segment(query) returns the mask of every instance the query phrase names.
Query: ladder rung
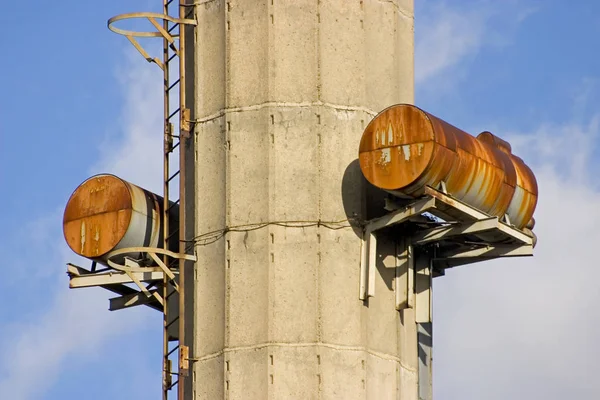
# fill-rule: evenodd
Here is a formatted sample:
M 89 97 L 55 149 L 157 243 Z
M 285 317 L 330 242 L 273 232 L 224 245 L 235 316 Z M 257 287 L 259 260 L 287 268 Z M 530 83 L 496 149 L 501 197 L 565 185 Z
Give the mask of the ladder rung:
M 176 345 L 174 348 L 169 351 L 166 355 L 166 357 L 168 357 L 172 354 L 178 349 L 179 349 L 179 345 Z
M 180 199 L 178 199 L 166 209 L 168 210 L 166 211 L 169 211 L 174 207 L 180 203 Z
M 178 175 L 179 175 L 180 171 L 179 169 L 177 172 L 176 172 L 168 178 L 167 183 L 171 181 L 173 179 Z
M 177 56 L 176 52 L 175 54 L 171 55 L 167 60 L 165 64 L 167 64 L 171 61 L 176 57 L 177 57 Z
M 175 82 L 168 87 L 167 92 L 174 88 L 176 85 L 180 83 L 180 79 L 177 79 Z
M 167 121 L 168 121 L 180 111 L 180 108 L 177 108 L 176 110 L 167 117 Z
M 178 228 L 167 237 L 167 241 L 177 234 L 179 233 L 179 228 Z
M 167 324 L 165 327 L 166 328 L 168 328 L 175 322 L 179 319 L 179 316 L 176 316 L 173 320 L 168 323 Z
M 176 386 L 178 384 L 179 380 L 179 379 L 177 380 L 167 387 L 167 390 L 169 390 Z

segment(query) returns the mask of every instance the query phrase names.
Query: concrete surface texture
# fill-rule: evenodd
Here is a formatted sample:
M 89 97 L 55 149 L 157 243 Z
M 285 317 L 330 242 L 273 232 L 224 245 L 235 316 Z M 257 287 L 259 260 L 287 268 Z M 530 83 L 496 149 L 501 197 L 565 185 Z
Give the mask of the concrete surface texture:
M 393 271 L 382 258 L 377 276 L 377 296 L 364 303 L 358 299 L 360 248 L 360 228 L 347 226 L 349 222 L 322 224 L 316 222 L 366 219 L 365 184 L 356 160 L 361 133 L 375 113 L 393 104 L 413 101 L 413 0 L 211 0 L 198 6 L 194 72 L 197 93 L 192 111 L 195 119 L 197 235 L 240 225 L 214 241 L 198 243 L 194 298 L 194 329 L 192 375 L 194 399 L 417 399 L 417 331 L 412 310 L 396 311 L 392 286 Z

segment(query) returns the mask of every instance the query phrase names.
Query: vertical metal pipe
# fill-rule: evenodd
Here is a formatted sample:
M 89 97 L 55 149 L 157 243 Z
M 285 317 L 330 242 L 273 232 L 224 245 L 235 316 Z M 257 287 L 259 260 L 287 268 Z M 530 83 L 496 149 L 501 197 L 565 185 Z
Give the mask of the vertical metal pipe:
M 369 249 L 368 251 L 370 231 L 364 230 L 362 239 L 361 244 L 361 250 L 360 271 L 359 294 L 359 299 L 363 301 L 367 299 L 367 283 L 368 277 Z
M 369 232 L 368 241 L 369 245 L 368 254 L 368 278 L 367 297 L 373 297 L 375 294 L 375 283 L 377 267 L 377 236 L 373 232 Z
M 179 107 L 180 111 L 179 130 L 179 168 L 180 172 L 179 181 L 179 197 L 180 201 L 179 214 L 179 252 L 182 254 L 186 253 L 187 242 L 183 241 L 187 238 L 186 229 L 186 190 L 188 189 L 186 183 L 186 150 L 190 139 L 189 124 L 189 113 L 186 102 L 185 56 L 186 36 L 185 24 L 179 24 Z M 185 358 L 189 357 L 186 335 L 186 329 L 185 306 L 186 304 L 185 275 L 186 260 L 180 259 L 179 264 L 179 327 L 178 331 L 179 337 L 179 369 L 178 400 L 184 400 L 186 387 L 185 383 L 188 375 L 189 360 Z M 185 19 L 187 10 L 185 0 L 179 4 L 179 19 Z
M 415 304 L 415 266 L 413 249 L 413 245 L 409 242 L 407 245 L 407 252 L 408 274 L 407 279 L 408 277 L 407 292 L 408 292 L 407 303 L 408 308 L 414 308 Z
M 168 211 L 169 195 L 169 156 L 171 139 L 170 135 L 169 110 L 169 68 L 168 64 L 169 52 L 169 43 L 165 37 L 163 40 L 163 92 L 164 96 L 163 101 L 163 111 L 164 115 L 163 126 L 164 135 L 163 158 L 163 190 L 164 194 L 163 199 L 163 217 L 165 222 L 163 226 L 164 247 L 168 245 L 168 239 L 170 234 L 169 227 L 169 215 Z M 163 278 L 163 297 L 165 301 L 163 309 L 163 400 L 167 400 L 171 378 L 169 364 L 169 338 L 168 329 L 169 319 L 168 308 L 169 278 L 165 275 Z M 168 15 L 169 11 L 168 0 L 163 0 L 163 14 Z M 167 19 L 163 19 L 163 27 L 167 32 L 169 28 Z M 170 267 L 168 258 L 166 255 L 163 260 L 166 265 Z

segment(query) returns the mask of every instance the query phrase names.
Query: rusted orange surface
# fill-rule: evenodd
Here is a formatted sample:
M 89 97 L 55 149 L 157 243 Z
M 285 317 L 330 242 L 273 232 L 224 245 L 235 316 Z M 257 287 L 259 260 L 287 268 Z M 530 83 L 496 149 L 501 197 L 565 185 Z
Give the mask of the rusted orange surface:
M 533 173 L 520 159 L 512 154 L 510 144 L 488 132 L 484 132 L 476 138 L 438 118 L 412 105 L 397 105 L 384 110 L 374 118 L 364 131 L 360 145 L 359 160 L 364 176 L 374 185 L 382 189 L 414 197 L 422 195 L 425 186 L 437 187 L 441 181 L 445 181 L 448 192 L 455 197 L 491 215 L 501 216 L 508 213 L 512 224 L 520 228 L 524 227 L 532 217 L 537 201 L 537 185 Z
M 63 231 L 67 243 L 74 252 L 85 257 L 93 258 L 100 257 L 114 248 L 125 235 L 129 227 L 133 211 L 131 194 L 125 182 L 111 175 L 101 175 L 87 180 L 75 190 L 68 202 L 64 213 L 63 224 Z

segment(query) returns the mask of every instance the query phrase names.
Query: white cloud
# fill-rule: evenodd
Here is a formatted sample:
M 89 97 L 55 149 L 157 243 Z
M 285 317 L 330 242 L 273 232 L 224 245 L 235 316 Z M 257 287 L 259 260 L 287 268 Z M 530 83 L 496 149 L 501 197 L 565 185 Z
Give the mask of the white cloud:
M 506 135 L 513 146 L 513 152 L 524 158 L 536 174 L 539 186 L 539 204 L 535 215 L 537 223 L 535 231 L 539 239 L 534 258 L 497 260 L 448 270 L 446 276 L 434 280 L 434 397 L 446 400 L 555 399 L 596 398 L 600 397 L 600 383 L 594 374 L 600 367 L 600 316 L 595 310 L 600 301 L 600 289 L 596 288 L 600 275 L 594 251 L 600 241 L 600 207 L 600 188 L 596 176 L 600 173 L 597 143 L 600 132 L 600 113 L 591 113 L 598 100 L 592 95 L 597 79 L 586 77 L 566 108 L 572 117 L 566 121 L 541 123 L 533 132 Z M 506 44 L 490 22 L 501 6 L 506 9 L 502 17 L 509 24 L 518 24 L 538 9 L 528 7 L 512 8 L 503 3 L 483 3 L 466 11 L 429 2 L 420 19 L 417 13 L 417 82 L 421 91 L 432 82 L 450 82 L 455 85 L 465 76 L 470 60 L 486 47 Z
M 39 398 L 58 380 L 70 384 L 69 379 L 60 375 L 67 363 L 76 360 L 89 362 L 99 356 L 109 345 L 111 340 L 124 335 L 135 333 L 151 321 L 160 327 L 160 315 L 148 309 L 134 309 L 112 313 L 107 310 L 108 298 L 115 296 L 101 289 L 87 289 L 69 290 L 64 268 L 66 261 L 75 262 L 79 260 L 65 245 L 59 230 L 62 218 L 62 204 L 60 210 L 29 224 L 34 235 L 32 239 L 32 254 L 46 254 L 44 263 L 39 263 L 38 257 L 32 257 L 31 263 L 20 263 L 28 266 L 27 276 L 45 280 L 46 286 L 43 294 L 36 292 L 35 288 L 26 286 L 21 296 L 50 296 L 39 300 L 35 308 L 23 313 L 21 320 L 3 326 L 0 360 L 0 398 L 26 400 Z M 162 114 L 161 77 L 160 70 L 155 65 L 147 65 L 139 55 L 131 53 L 121 72 L 124 101 L 121 138 L 111 136 L 101 148 L 99 160 L 90 173 L 111 172 L 142 186 L 159 191 L 162 186 Z M 132 380 L 136 379 L 134 370 Z
M 78 360 L 81 364 L 81 357 L 85 356 L 89 357 L 87 361 L 97 359 L 99 350 L 108 344 L 110 340 L 135 331 L 137 326 L 147 320 L 148 315 L 137 310 L 133 310 L 118 314 L 108 312 L 107 307 L 107 294 L 99 289 L 68 291 L 67 281 L 63 274 L 61 281 L 57 283 L 54 298 L 50 299 L 50 307 L 41 315 L 31 317 L 17 326 L 10 328 L 12 338 L 3 337 L 4 345 L 1 362 L 2 374 L 0 381 L 0 392 L 2 398 L 27 400 L 39 398 L 59 377 L 68 360 Z M 67 383 L 68 379 L 62 381 Z
M 510 44 L 515 28 L 539 9 L 523 5 L 517 0 L 500 2 L 474 1 L 462 3 L 460 8 L 453 3 L 451 8 L 445 2 L 434 2 L 424 1 L 415 3 L 420 12 L 416 12 L 415 75 L 415 82 L 422 89 L 432 81 L 432 86 L 439 90 L 441 81 L 448 87 L 455 81 L 460 80 L 468 75 L 467 70 L 468 61 L 474 58 L 484 46 L 504 46 Z M 439 79 L 443 73 L 444 80 Z M 461 70 L 457 68 L 460 64 Z
M 600 276 L 594 251 L 600 241 L 600 207 L 600 189 L 596 177 L 600 171 L 596 143 L 600 134 L 600 114 L 589 115 L 593 106 L 591 88 L 597 81 L 589 78 L 583 80 L 583 87 L 572 99 L 571 119 L 560 123 L 543 123 L 532 132 L 507 135 L 514 153 L 524 158 L 536 174 L 540 190 L 535 231 L 539 239 L 534 258 L 497 260 L 450 270 L 434 282 L 434 385 L 436 398 L 468 400 L 599 398 L 600 384 L 594 374 L 600 367 L 600 317 L 595 309 L 600 302 L 600 289 L 595 288 Z M 466 13 L 437 4 L 428 5 L 427 15 L 417 21 L 417 47 L 417 82 L 422 90 L 430 81 L 459 80 L 468 66 L 469 60 L 494 38 L 493 26 L 488 23 L 495 10 L 476 8 Z M 518 23 L 537 10 L 530 8 L 517 12 L 513 22 Z
M 160 194 L 162 190 L 163 144 L 163 124 L 162 71 L 154 64 L 148 64 L 137 52 L 126 52 L 127 64 L 119 69 L 117 78 L 125 89 L 124 113 L 120 119 L 123 135 L 119 137 L 109 135 L 100 149 L 100 159 L 91 170 L 92 174 L 104 172 L 112 173 L 135 184 Z M 151 47 L 148 51 L 156 54 L 155 47 Z
M 513 146 L 515 154 L 523 154 L 540 169 L 544 171 L 551 171 L 555 178 L 566 180 L 571 184 L 576 183 L 580 185 L 597 188 L 598 184 L 595 180 L 593 174 L 596 162 L 593 158 L 595 148 L 594 144 L 597 138 L 600 127 L 600 115 L 595 115 L 584 123 L 570 122 L 562 125 L 546 124 L 539 127 L 535 132 L 528 134 L 514 134 L 506 136 Z
M 484 10 L 473 10 L 463 13 L 450 9 L 443 5 L 437 4 L 427 8 L 427 12 L 420 16 L 417 16 L 418 20 L 416 25 L 415 68 L 415 83 L 419 84 L 436 75 L 454 66 L 467 56 L 477 52 L 483 43 L 485 22 L 489 17 L 489 13 Z
M 590 162 L 590 154 L 596 150 L 594 144 L 599 132 L 597 115 L 584 126 L 570 124 L 542 128 L 534 134 L 523 135 L 515 148 L 515 153 L 534 160 L 532 164 L 540 186 L 540 199 L 536 214 L 536 231 L 539 241 L 533 258 L 498 260 L 448 271 L 446 276 L 435 281 L 435 387 L 441 399 L 517 399 L 536 398 L 553 399 L 576 398 L 597 398 L 600 393 L 600 383 L 594 376 L 600 365 L 600 345 L 596 342 L 600 329 L 600 316 L 593 311 L 600 300 L 600 290 L 595 287 L 600 275 L 593 251 L 600 241 L 600 231 L 596 228 L 600 221 L 600 192 L 595 184 L 587 184 L 599 172 Z

